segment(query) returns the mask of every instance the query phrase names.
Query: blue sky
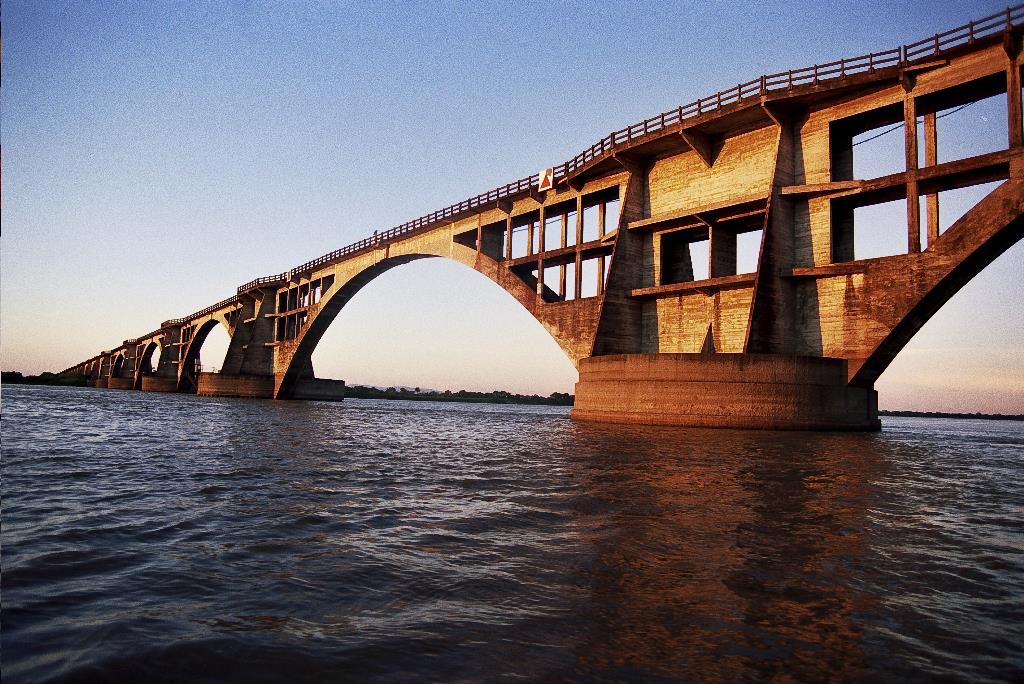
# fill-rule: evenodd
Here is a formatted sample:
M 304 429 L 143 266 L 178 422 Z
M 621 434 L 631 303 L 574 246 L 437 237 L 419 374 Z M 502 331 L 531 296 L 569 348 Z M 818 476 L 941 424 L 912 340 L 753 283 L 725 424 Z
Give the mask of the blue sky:
M 29 372 L 59 369 L 229 295 L 242 281 L 282 270 L 388 227 L 564 160 L 618 127 L 755 76 L 895 46 L 1000 10 L 1003 4 L 984 2 L 735 3 L 491 3 L 387 4 L 277 2 L 79 3 L 5 1 L 3 5 L 2 128 L 4 193 L 0 245 L 0 365 Z M 549 337 L 511 298 L 477 273 L 451 263 L 431 259 L 396 269 L 374 282 L 339 316 L 314 356 L 318 374 L 354 382 L 534 392 L 571 391 L 576 373 Z M 1024 411 L 1024 355 L 1020 347 L 1023 246 L 1017 245 L 950 302 L 900 356 L 878 384 L 883 407 Z M 963 113 L 966 136 L 978 135 L 981 109 Z M 213 338 L 203 362 L 212 365 L 219 340 Z

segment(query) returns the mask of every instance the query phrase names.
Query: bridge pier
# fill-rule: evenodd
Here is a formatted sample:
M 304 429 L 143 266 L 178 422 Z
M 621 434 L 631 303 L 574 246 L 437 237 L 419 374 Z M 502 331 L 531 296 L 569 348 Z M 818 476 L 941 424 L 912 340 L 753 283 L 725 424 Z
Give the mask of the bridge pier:
M 274 393 L 275 377 L 271 375 L 247 375 L 241 374 L 207 373 L 203 372 L 197 374 L 197 395 L 205 396 L 255 398 L 272 398 Z
M 258 398 L 274 398 L 276 377 L 272 375 L 261 375 L 214 373 L 198 373 L 197 378 L 197 395 L 204 396 Z M 306 377 L 298 379 L 286 396 L 277 397 L 283 399 L 333 401 L 342 401 L 345 393 L 345 381 L 339 380 Z
M 847 363 L 844 359 L 767 354 L 707 354 L 665 353 L 657 354 L 624 354 L 585 358 L 580 362 L 575 404 L 570 416 L 575 420 L 664 425 L 787 430 L 836 430 L 869 431 L 881 429 L 877 413 L 877 393 L 872 389 L 848 386 Z
M 341 380 L 320 378 L 299 378 L 294 387 L 290 399 L 328 401 L 342 401 L 345 394 L 345 382 Z
M 143 375 L 141 378 L 141 390 L 145 392 L 158 392 L 173 393 L 178 391 L 177 386 L 177 378 L 155 375 Z
M 109 377 L 107 385 L 108 389 L 116 389 L 129 390 L 133 389 L 134 379 L 130 377 Z

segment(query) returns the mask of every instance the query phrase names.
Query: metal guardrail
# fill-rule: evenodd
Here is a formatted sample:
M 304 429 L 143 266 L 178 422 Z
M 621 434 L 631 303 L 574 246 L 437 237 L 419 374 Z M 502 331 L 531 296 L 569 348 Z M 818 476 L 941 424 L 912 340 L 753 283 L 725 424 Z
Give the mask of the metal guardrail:
M 1018 4 L 998 13 L 922 40 L 889 50 L 762 76 L 662 113 L 613 132 L 573 158 L 553 168 L 556 183 L 621 146 L 667 128 L 753 97 L 764 97 L 770 93 L 900 66 L 940 55 L 951 50 L 1015 28 L 1024 23 L 1024 4 Z M 527 191 L 538 184 L 537 176 L 531 175 L 425 215 L 336 250 L 279 274 L 257 278 L 236 288 L 239 294 L 258 287 L 284 283 L 296 275 L 307 274 L 317 267 L 337 261 L 346 256 L 383 245 L 444 220 Z M 163 326 L 176 325 L 207 314 L 232 302 L 237 296 L 189 316 L 164 322 Z

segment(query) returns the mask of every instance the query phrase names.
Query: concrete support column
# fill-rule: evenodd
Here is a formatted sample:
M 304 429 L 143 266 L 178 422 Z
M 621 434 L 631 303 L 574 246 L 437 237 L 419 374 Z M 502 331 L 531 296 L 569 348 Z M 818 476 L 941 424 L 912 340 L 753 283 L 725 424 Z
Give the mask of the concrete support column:
M 924 160 L 926 168 L 937 164 L 937 140 L 936 117 L 935 112 L 930 112 L 924 115 Z M 932 246 L 939 235 L 939 198 L 937 193 L 929 193 L 926 197 L 927 221 L 927 247 Z
M 506 260 L 511 260 L 512 256 L 512 219 L 510 214 L 506 216 L 506 233 L 505 256 Z
M 574 294 L 576 299 L 580 298 L 582 282 L 582 264 L 580 246 L 583 239 L 583 198 L 582 193 L 577 196 L 576 219 L 575 263 L 574 274 Z
M 1022 112 L 1020 68 L 1017 62 L 1019 51 L 1018 39 L 1012 37 L 1009 42 L 1004 43 L 1004 47 L 1008 60 L 1006 75 L 1007 89 L 1008 135 L 1009 148 L 1018 148 L 1024 145 L 1024 121 L 1022 121 Z
M 734 275 L 736 274 L 737 252 L 737 237 L 735 232 L 710 224 L 709 229 L 709 277 L 713 278 Z
M 605 285 L 604 279 L 605 267 L 605 256 L 598 257 L 597 289 L 598 295 L 604 294 Z M 599 239 L 603 239 L 606 233 L 606 210 L 607 204 L 603 202 L 599 205 L 598 216 L 598 229 Z
M 559 278 L 558 291 L 559 299 L 563 301 L 566 299 L 566 266 L 564 263 L 559 266 Z M 560 228 L 560 247 L 564 249 L 567 245 L 568 212 L 563 211 L 561 215 Z
M 912 83 L 905 83 L 907 90 L 904 100 L 905 153 L 907 177 L 907 194 L 908 252 L 912 253 L 921 252 L 920 227 L 920 211 L 917 179 L 916 174 L 918 167 L 918 151 L 916 101 L 912 92 Z
M 538 248 L 537 253 L 538 257 L 537 264 L 537 295 L 543 297 L 544 287 L 544 278 L 543 255 L 545 247 L 545 221 L 546 217 L 545 212 L 545 207 L 541 205 L 538 216 Z

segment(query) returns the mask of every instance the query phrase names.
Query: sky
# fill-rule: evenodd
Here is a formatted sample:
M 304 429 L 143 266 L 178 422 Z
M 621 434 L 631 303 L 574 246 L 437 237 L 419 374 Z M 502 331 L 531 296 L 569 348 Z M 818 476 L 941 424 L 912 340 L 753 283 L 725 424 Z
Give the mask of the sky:
M 288 268 L 382 230 L 561 162 L 617 128 L 759 75 L 894 47 L 1000 10 L 995 2 L 807 2 L 597 3 L 519 2 L 515 3 L 113 2 L 4 2 L 0 133 L 3 162 L 0 251 L 0 367 L 30 373 L 59 370 L 228 296 L 243 282 Z M 572 391 L 577 372 L 552 339 L 510 296 L 480 274 L 447 260 L 430 259 L 393 269 L 370 284 L 340 313 L 313 356 L 317 375 L 365 384 L 541 393 Z M 1024 326 L 1023 242 L 1004 254 L 945 306 L 912 341 L 878 382 L 881 408 L 1024 413 L 1024 353 L 1018 339 Z M 999 112 L 981 103 L 947 120 L 959 144 L 978 142 Z M 203 365 L 216 368 L 227 333 L 217 333 L 203 349 Z M 898 133 L 864 144 L 884 155 L 902 146 Z

